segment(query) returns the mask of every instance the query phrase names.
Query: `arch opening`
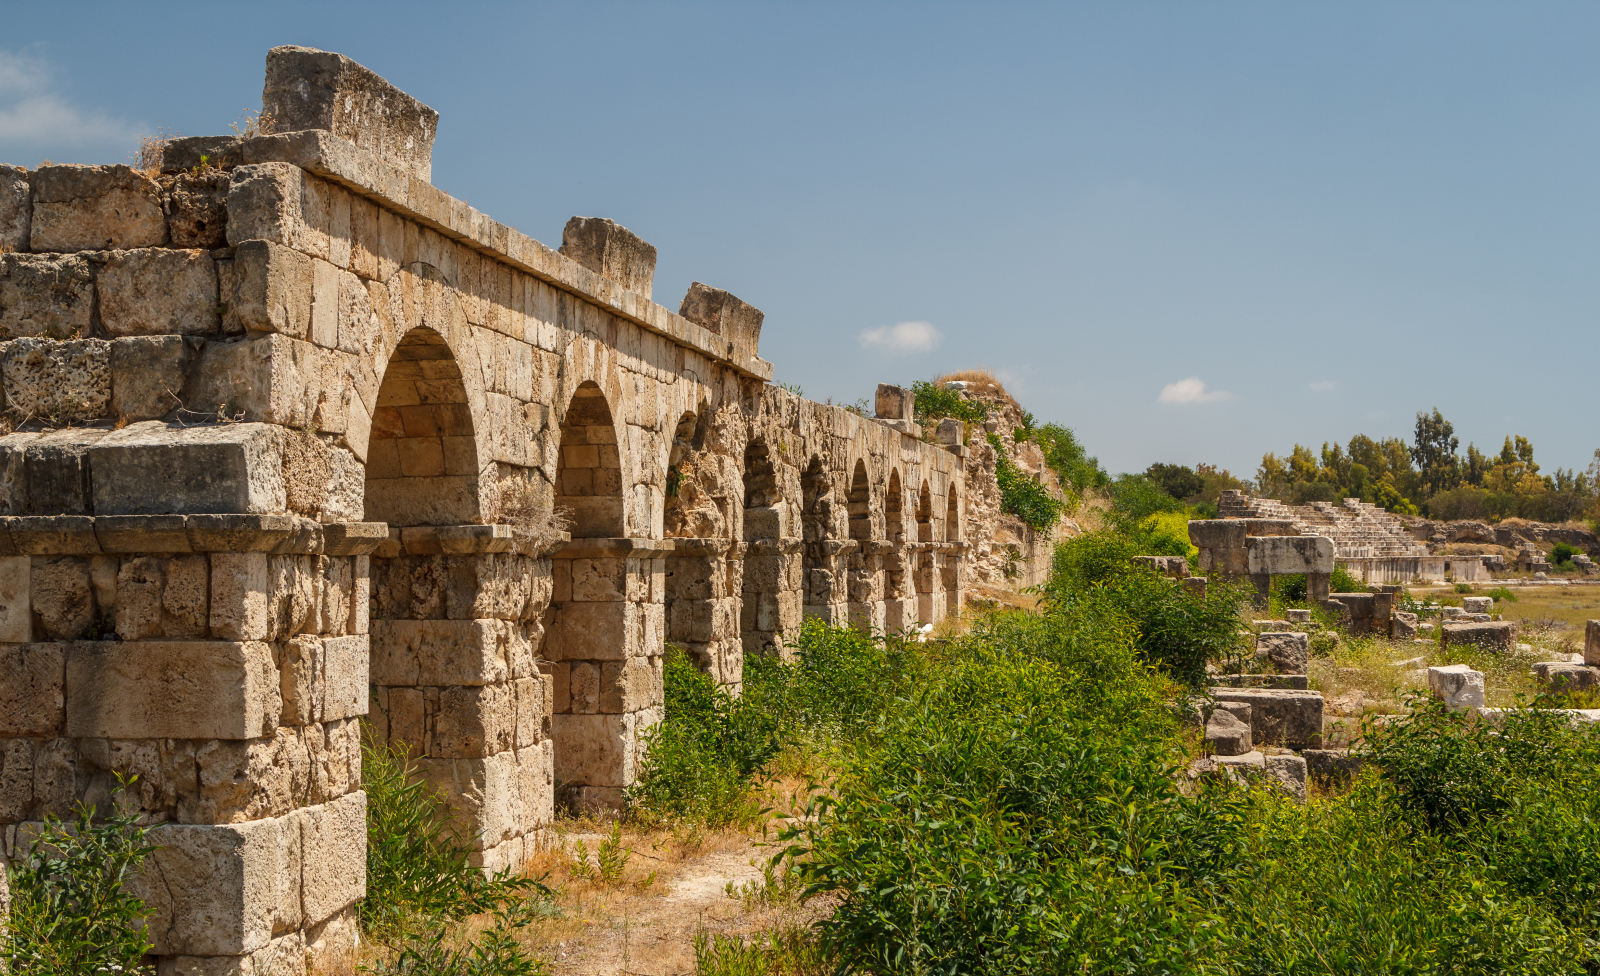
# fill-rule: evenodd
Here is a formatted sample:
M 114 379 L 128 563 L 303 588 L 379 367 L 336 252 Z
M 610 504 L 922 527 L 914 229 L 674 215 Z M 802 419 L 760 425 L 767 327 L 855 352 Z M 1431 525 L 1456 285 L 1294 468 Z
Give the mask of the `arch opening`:
M 443 336 L 429 327 L 417 327 L 403 336 L 387 366 L 379 391 L 371 427 L 365 489 L 365 519 L 398 526 L 467 524 L 478 521 L 481 511 L 479 495 L 479 466 L 471 414 L 461 371 Z
M 888 541 L 899 543 L 904 541 L 905 533 L 901 479 L 898 470 L 894 468 L 891 472 L 885 504 L 886 534 Z
M 933 542 L 932 506 L 931 495 L 928 483 L 924 480 L 919 492 L 916 510 L 917 534 L 917 542 Z
M 870 490 L 866 466 L 863 460 L 858 460 L 854 468 L 848 500 L 849 538 L 864 542 L 872 538 L 872 520 L 870 506 Z
M 571 513 L 571 535 L 575 538 L 615 538 L 624 535 L 622 475 L 616 430 L 609 405 L 597 384 L 590 381 L 582 384 L 575 392 L 561 423 L 561 440 L 556 481 L 556 505 Z
M 955 488 L 951 487 L 948 493 L 948 500 L 945 521 L 945 541 L 958 543 L 961 539 L 960 514 L 959 499 Z
M 834 556 L 827 552 L 827 543 L 832 541 L 833 503 L 831 496 L 831 480 L 819 457 L 813 455 L 801 478 L 803 550 L 802 571 L 802 601 L 805 613 L 831 620 L 832 616 L 829 606 L 833 603 L 834 574 L 831 566 Z
M 783 513 L 781 507 L 781 489 L 768 447 L 763 439 L 754 439 L 746 446 L 743 462 L 743 536 L 746 541 L 781 538 L 783 530 Z

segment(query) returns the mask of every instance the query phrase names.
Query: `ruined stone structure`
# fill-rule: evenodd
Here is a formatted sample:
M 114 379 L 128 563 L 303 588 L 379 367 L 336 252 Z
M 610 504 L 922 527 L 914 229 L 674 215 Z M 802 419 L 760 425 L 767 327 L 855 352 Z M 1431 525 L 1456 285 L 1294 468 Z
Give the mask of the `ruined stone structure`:
M 1348 498 L 1338 505 L 1321 501 L 1307 506 L 1291 506 L 1273 499 L 1250 497 L 1238 491 L 1223 491 L 1218 508 L 1218 519 L 1275 520 L 1290 523 L 1297 535 L 1329 537 L 1334 543 L 1337 562 L 1353 575 L 1371 584 L 1404 584 L 1418 578 L 1429 580 L 1447 578 L 1464 581 L 1487 580 L 1491 574 L 1482 557 L 1431 553 L 1427 547 L 1419 544 L 1403 521 L 1383 509 L 1355 498 Z
M 962 604 L 968 482 L 962 447 L 921 441 L 902 415 L 881 422 L 779 390 L 757 349 L 763 313 L 725 291 L 694 283 L 676 313 L 651 301 L 655 249 L 610 220 L 573 218 L 555 251 L 439 191 L 428 182 L 438 114 L 346 58 L 301 47 L 269 52 L 261 136 L 174 140 L 156 174 L 118 166 L 0 167 L 0 384 L 18 430 L 0 439 L 0 833 L 8 857 L 26 845 L 26 823 L 112 798 L 116 772 L 139 775 L 125 802 L 163 825 L 139 891 L 154 912 L 149 931 L 165 973 L 302 972 L 306 955 L 352 940 L 352 905 L 364 892 L 365 797 L 360 787 L 361 718 L 368 715 L 376 738 L 405 744 L 466 820 L 484 868 L 516 867 L 561 800 L 585 810 L 615 810 L 639 765 L 642 735 L 661 718 L 663 651 L 677 643 L 721 682 L 738 688 L 746 655 L 777 653 L 807 616 L 893 629 L 939 619 Z

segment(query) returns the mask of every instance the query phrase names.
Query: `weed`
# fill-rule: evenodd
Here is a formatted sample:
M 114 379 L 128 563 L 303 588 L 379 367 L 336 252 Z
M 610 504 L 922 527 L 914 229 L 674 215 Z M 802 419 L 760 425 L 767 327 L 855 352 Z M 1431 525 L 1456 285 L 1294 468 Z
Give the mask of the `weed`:
M 264 134 L 272 128 L 274 117 L 269 113 L 265 113 L 257 109 L 245 109 L 239 120 L 229 125 L 233 133 L 240 140 L 253 138 Z
M 804 397 L 804 392 L 802 386 L 798 384 L 782 383 L 775 384 L 778 388 L 790 393 L 797 397 Z
M 138 147 L 129 154 L 131 168 L 151 177 L 160 176 L 162 159 L 167 144 L 180 136 L 178 132 L 168 132 L 165 128 L 157 130 L 157 134 L 152 136 L 141 136 Z
M 1458 594 L 1470 594 L 1474 592 L 1474 588 L 1471 583 L 1463 582 L 1458 582 L 1453 585 L 1454 592 Z
M 614 822 L 610 834 L 599 843 L 596 853 L 596 873 L 598 882 L 609 887 L 616 887 L 621 883 L 626 866 L 632 855 L 632 849 L 623 846 L 621 842 L 620 824 Z
M 141 962 L 150 945 L 142 926 L 146 911 L 142 901 L 123 890 L 128 878 L 154 850 L 137 815 L 115 816 L 96 822 L 94 806 L 80 806 L 73 824 L 67 826 L 49 814 L 25 852 L 6 869 L 11 895 L 9 926 L 0 918 L 0 970 L 46 976 L 125 972 L 154 973 Z M 137 778 L 118 779 L 124 790 Z
M 947 417 L 953 417 L 968 423 L 982 423 L 988 419 L 988 407 L 983 401 L 970 399 L 957 390 L 936 382 L 916 381 L 911 385 L 914 396 L 914 416 L 919 423 L 926 423 Z
M 1500 586 L 1488 591 L 1485 595 L 1489 596 L 1497 603 L 1504 601 L 1513 603 L 1518 602 L 1518 598 L 1515 592 L 1504 586 Z
M 745 911 L 750 912 L 760 909 L 797 904 L 803 887 L 799 875 L 790 868 L 789 862 L 781 856 L 762 863 L 760 879 L 737 885 L 733 882 L 727 882 L 724 890 L 728 897 L 741 901 Z

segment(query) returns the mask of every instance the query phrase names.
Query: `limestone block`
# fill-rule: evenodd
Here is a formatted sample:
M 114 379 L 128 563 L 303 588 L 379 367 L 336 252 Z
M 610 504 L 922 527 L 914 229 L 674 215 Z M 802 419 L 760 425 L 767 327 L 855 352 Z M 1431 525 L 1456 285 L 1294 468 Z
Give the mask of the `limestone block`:
M 171 778 L 179 781 L 178 821 L 188 823 L 240 823 L 288 814 L 307 801 L 310 778 L 309 758 L 299 729 L 279 727 L 269 736 L 247 740 L 211 740 L 178 757 L 184 762 L 173 766 Z
M 217 249 L 227 246 L 226 229 L 227 218 L 226 201 L 230 179 L 227 173 L 216 167 L 199 172 L 183 172 L 157 179 L 163 190 L 163 199 L 172 247 L 179 248 Z M 209 162 L 214 167 L 220 157 L 213 148 Z M 164 170 L 174 154 L 164 154 L 163 165 Z
M 1401 611 L 1396 611 L 1391 614 L 1391 636 L 1397 640 L 1406 640 L 1415 638 L 1418 627 L 1418 614 Z
M 554 717 L 552 737 L 555 747 L 555 776 L 558 781 L 575 785 L 621 787 L 631 785 L 635 777 L 634 714 L 559 714 Z
M 573 559 L 571 563 L 572 590 L 570 599 L 574 601 L 604 602 L 624 600 L 625 595 L 625 573 L 626 561 L 622 559 Z
M 269 590 L 268 555 L 264 553 L 233 553 L 220 552 L 210 554 L 210 579 L 211 583 L 209 628 L 213 637 L 229 640 L 266 640 L 269 636 Z
M 31 177 L 34 203 L 30 236 L 31 250 L 65 252 L 119 248 L 157 247 L 167 243 L 167 227 L 158 183 L 125 165 L 94 166 L 52 165 L 38 168 Z
M 460 819 L 469 843 L 477 850 L 488 848 L 522 834 L 526 828 L 521 806 L 522 793 L 515 752 L 508 751 L 480 759 L 422 759 L 418 763 L 431 787 L 444 796 L 454 814 Z
M 47 643 L 0 645 L 0 737 L 48 737 L 60 734 L 64 717 L 64 693 L 66 645 Z
M 474 686 L 500 682 L 532 673 L 532 657 L 527 634 L 516 624 L 497 620 L 374 620 L 371 624 L 371 681 L 376 685 L 431 686 L 462 685 Z
M 1449 622 L 1441 624 L 1443 644 L 1446 648 L 1457 645 L 1470 644 L 1487 650 L 1509 651 L 1515 634 L 1516 624 L 1510 621 L 1493 622 Z
M 296 429 L 310 427 L 322 434 L 345 434 L 353 411 L 364 411 L 369 392 L 375 398 L 377 379 L 357 357 L 276 334 L 263 334 L 236 342 L 207 342 L 192 373 L 188 399 L 193 410 L 218 410 L 231 416 L 242 411 L 244 420 L 264 421 Z
M 1333 749 L 1317 750 L 1307 749 L 1301 754 L 1307 765 L 1308 776 L 1318 780 L 1332 783 L 1336 785 L 1349 782 L 1359 775 L 1363 762 L 1361 755 L 1351 756 L 1347 749 Z
M 28 172 L 25 168 L 8 165 L 0 165 L 0 251 L 15 251 L 26 250 L 29 246 L 32 204 L 32 197 Z
M 385 341 L 383 325 L 374 312 L 368 290 L 360 278 L 348 271 L 340 271 L 337 276 L 338 290 L 336 298 L 337 347 L 348 354 L 372 357 Z
M 915 396 L 909 389 L 889 384 L 879 383 L 875 395 L 875 418 L 882 419 L 910 421 L 914 419 Z
M 155 849 L 131 887 L 152 913 L 146 930 L 158 955 L 237 955 L 267 946 L 275 933 L 301 926 L 302 843 L 300 812 L 284 816 L 228 825 L 161 825 L 152 829 L 148 841 Z
M 281 680 L 282 709 L 278 721 L 283 725 L 304 726 L 317 720 L 317 704 L 321 696 L 321 639 L 313 635 L 294 635 L 283 642 L 276 656 Z
M 1592 666 L 1600 666 L 1600 620 L 1587 620 L 1586 625 L 1584 656 L 1584 664 Z
M 663 698 L 662 685 L 661 657 L 645 659 L 636 658 L 626 662 L 605 662 L 600 666 L 599 687 L 599 712 L 615 714 L 637 711 L 661 704 Z
M 1189 540 L 1200 549 L 1243 549 L 1246 545 L 1246 526 L 1244 520 L 1230 519 L 1217 519 L 1213 520 L 1191 520 L 1188 524 Z
M 31 598 L 32 576 L 32 559 L 26 556 L 0 556 L 0 643 L 25 643 L 33 639 L 33 623 Z
M 1253 749 L 1248 722 L 1243 721 L 1224 710 L 1218 709 L 1206 724 L 1204 732 L 1207 746 L 1213 754 L 1225 756 L 1245 755 Z
M 1428 668 L 1428 678 L 1430 690 L 1435 697 L 1441 699 L 1450 710 L 1457 711 L 1472 708 L 1483 708 L 1485 703 L 1484 694 L 1485 689 L 1484 674 L 1462 664 Z
M 59 556 L 55 557 L 34 557 L 30 569 L 31 603 L 38 627 L 46 637 L 62 640 L 74 640 L 83 635 L 96 621 L 96 609 L 94 604 L 89 560 L 83 557 Z
M 324 804 L 303 809 L 301 816 L 303 861 L 304 867 L 301 889 L 303 921 L 307 926 L 318 924 L 365 895 L 366 877 L 366 794 L 356 791 Z
M 595 603 L 568 602 L 561 605 L 556 611 L 554 624 L 545 644 L 545 656 L 552 661 L 591 660 L 624 660 L 641 655 L 644 648 L 644 614 L 639 604 L 623 602 Z
M 1532 665 L 1532 671 L 1544 682 L 1551 686 L 1552 691 L 1582 691 L 1592 690 L 1600 685 L 1600 669 L 1595 669 L 1583 664 L 1574 664 L 1563 662 L 1540 662 Z
M 1244 703 L 1251 705 L 1251 725 L 1252 741 L 1258 745 L 1281 745 L 1292 749 L 1321 748 L 1324 702 L 1320 692 L 1293 690 L 1216 688 L 1211 692 L 1219 701 Z
M 509 682 L 483 686 L 444 688 L 439 692 L 439 709 L 435 719 L 430 755 L 442 758 L 477 758 L 502 752 L 515 747 L 517 727 L 517 691 Z
M 581 265 L 647 298 L 651 297 L 657 250 L 628 229 L 607 218 L 575 217 L 569 220 L 563 231 L 563 242 L 559 252 Z
M 112 339 L 109 351 L 109 365 L 111 384 L 110 415 L 131 420 L 147 420 L 162 417 L 183 403 L 180 398 L 195 347 L 178 335 L 162 335 Z
M 518 777 L 520 782 L 523 814 L 523 826 L 530 831 L 548 824 L 554 819 L 554 799 L 553 742 L 545 741 L 540 744 L 520 749 L 516 752 Z
M 245 423 L 173 428 L 151 420 L 107 434 L 89 449 L 96 513 L 106 515 L 189 513 L 268 513 L 285 511 L 285 491 L 282 474 L 283 429 L 269 424 Z
M 233 265 L 232 289 L 223 323 L 232 331 L 273 332 L 304 339 L 309 331 L 313 300 L 313 259 L 281 244 L 263 240 L 244 241 L 236 248 Z
M 693 281 L 680 304 L 679 315 L 718 335 L 748 345 L 747 357 L 757 356 L 760 332 L 764 317 L 764 313 L 728 292 Z
M 273 939 L 261 948 L 239 956 L 167 956 L 162 958 L 156 971 L 161 976 L 306 976 L 307 958 L 322 958 L 306 945 L 304 932 L 294 931 Z
M 1312 573 L 1331 573 L 1334 567 L 1335 549 L 1332 539 L 1320 536 L 1272 536 L 1268 537 L 1251 537 L 1247 539 L 1248 566 L 1250 574 L 1278 575 Z
M 88 260 L 78 255 L 0 254 L 0 339 L 34 336 L 66 337 L 86 334 L 91 327 L 94 299 L 94 275 Z
M 272 733 L 282 709 L 279 679 L 270 645 L 255 642 L 185 641 L 181 642 L 81 642 L 73 645 L 67 660 L 66 732 L 73 737 L 217 739 L 248 739 Z
M 86 448 L 107 433 L 100 429 L 65 428 L 41 433 L 13 433 L 0 438 L 0 502 L 11 515 L 77 515 L 89 513 L 93 508 Z
M 569 711 L 574 714 L 592 714 L 599 711 L 600 691 L 600 665 L 595 662 L 582 661 L 572 663 L 569 670 L 568 687 Z
M 111 336 L 161 335 L 173 334 L 200 335 L 216 332 L 221 321 L 218 312 L 218 277 L 215 264 L 207 251 L 154 248 L 112 252 L 97 278 L 101 322 Z
M 63 341 L 26 337 L 7 343 L 0 365 L 7 405 L 21 415 L 49 420 L 58 425 L 67 421 L 91 419 L 109 414 L 111 395 L 111 375 L 109 365 L 109 342 L 99 339 L 80 339 Z
M 1487 614 L 1492 612 L 1494 600 L 1490 597 L 1482 597 L 1468 596 L 1462 598 L 1462 609 L 1469 614 Z
M 237 247 L 248 241 L 268 241 L 289 246 L 295 245 L 303 235 L 300 226 L 302 222 L 301 199 L 305 176 L 297 167 L 282 163 L 241 165 L 232 171 L 227 197 L 227 238 L 230 245 Z
M 1257 651 L 1266 655 L 1284 674 L 1305 674 L 1309 660 L 1309 634 L 1302 632 L 1265 632 L 1257 636 Z
M 1298 755 L 1267 755 L 1264 765 L 1264 779 L 1282 790 L 1297 802 L 1304 803 L 1307 797 L 1307 761 Z
M 268 131 L 282 133 L 316 129 L 326 130 L 427 182 L 431 173 L 431 150 L 438 123 L 439 113 L 406 94 L 375 73 L 343 55 L 300 46 L 280 46 L 268 51 L 266 83 L 263 93 L 263 115 L 272 117 Z
M 545 740 L 548 730 L 548 719 L 552 711 L 552 682 L 541 674 L 513 682 L 516 699 L 516 725 L 515 744 L 518 749 L 525 749 Z
M 361 759 L 361 721 L 357 719 L 345 719 L 305 727 L 304 734 L 310 766 L 309 796 L 314 802 L 338 797 L 360 787 Z

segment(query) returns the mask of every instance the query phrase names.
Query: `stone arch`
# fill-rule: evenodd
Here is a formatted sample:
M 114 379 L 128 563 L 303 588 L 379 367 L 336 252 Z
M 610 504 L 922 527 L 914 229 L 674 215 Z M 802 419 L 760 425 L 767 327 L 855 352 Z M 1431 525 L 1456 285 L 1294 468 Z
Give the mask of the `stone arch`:
M 754 438 L 747 444 L 743 459 L 743 538 L 747 541 L 758 539 L 776 539 L 782 537 L 784 528 L 783 510 L 781 506 L 782 492 L 768 446 L 764 438 Z
M 397 345 L 383 373 L 369 434 L 365 494 L 365 518 L 397 526 L 466 524 L 481 520 L 478 446 L 463 373 L 443 335 L 430 327 L 420 326 L 408 332 Z
M 885 503 L 886 539 L 891 542 L 903 542 L 905 533 L 902 485 L 899 470 L 892 468 Z
M 598 384 L 586 380 L 575 389 L 561 423 L 561 443 L 556 476 L 556 506 L 570 513 L 573 538 L 613 538 L 624 536 L 624 505 L 621 464 L 617 434 L 610 405 Z
M 928 483 L 924 480 L 919 491 L 915 515 L 917 526 L 917 542 L 933 542 L 933 517 L 931 493 Z
M 951 486 L 947 494 L 948 498 L 944 523 L 945 541 L 950 542 L 961 542 L 960 506 L 958 494 L 954 486 Z
M 857 459 L 851 479 L 848 501 L 849 535 L 851 539 L 863 542 L 869 541 L 873 534 L 873 521 L 870 500 L 870 485 L 865 460 Z
M 801 574 L 802 605 L 804 614 L 819 616 L 831 622 L 833 617 L 831 607 L 836 601 L 834 597 L 837 553 L 831 551 L 834 543 L 832 481 L 820 457 L 813 455 L 801 477 L 801 523 L 804 541 Z

